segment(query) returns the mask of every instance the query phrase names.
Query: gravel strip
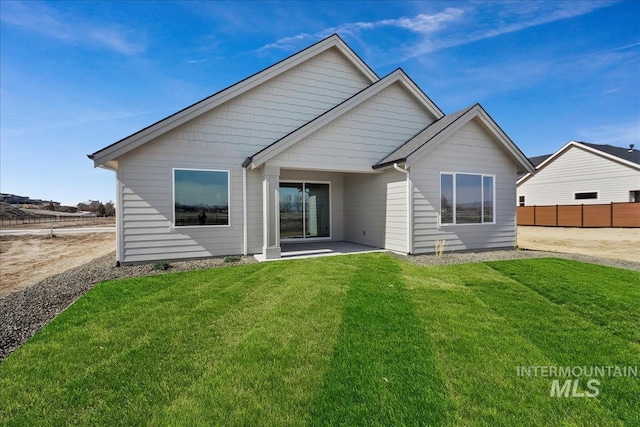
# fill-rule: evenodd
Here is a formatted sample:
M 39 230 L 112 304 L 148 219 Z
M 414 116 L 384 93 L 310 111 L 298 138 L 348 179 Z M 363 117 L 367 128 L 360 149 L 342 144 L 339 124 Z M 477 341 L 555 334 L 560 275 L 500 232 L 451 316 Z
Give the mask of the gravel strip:
M 95 285 L 101 281 L 125 277 L 156 275 L 176 272 L 210 268 L 256 262 L 253 257 L 241 257 L 239 262 L 225 263 L 223 258 L 213 258 L 188 261 L 170 262 L 171 267 L 167 270 L 153 270 L 153 264 L 115 267 L 115 251 L 81 266 L 50 277 L 30 287 L 13 292 L 0 299 L 0 362 Z
M 521 250 L 497 250 L 495 251 L 465 252 L 446 253 L 441 257 L 434 255 L 397 255 L 402 259 L 414 264 L 422 266 L 428 266 L 447 265 L 465 263 L 523 259 L 538 258 L 560 258 L 626 269 L 640 271 L 640 263 L 623 260 L 595 257 L 586 255 L 539 251 Z
M 81 266 L 50 277 L 30 287 L 11 293 L 0 299 L 0 362 L 95 285 L 101 281 L 125 277 L 146 276 L 256 262 L 253 257 L 241 257 L 240 261 L 232 264 L 225 263 L 223 258 L 212 258 L 199 260 L 171 262 L 169 270 L 154 270 L 151 264 L 118 267 L 114 266 L 115 253 L 111 253 Z M 532 251 L 501 250 L 463 253 L 451 253 L 438 257 L 434 255 L 396 256 L 411 263 L 422 266 L 448 265 L 462 263 L 549 257 L 562 258 L 640 271 L 640 263 L 572 254 Z

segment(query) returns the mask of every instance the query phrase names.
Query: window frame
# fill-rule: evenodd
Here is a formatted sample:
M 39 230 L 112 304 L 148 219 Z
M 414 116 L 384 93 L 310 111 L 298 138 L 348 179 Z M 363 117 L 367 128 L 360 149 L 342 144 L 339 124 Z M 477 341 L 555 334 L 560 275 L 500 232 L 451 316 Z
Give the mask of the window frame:
M 600 200 L 599 194 L 599 190 L 591 190 L 587 191 L 574 191 L 573 194 L 573 200 L 575 201 L 579 201 L 590 200 L 590 201 L 597 200 L 595 201 Z M 594 198 L 577 198 L 575 197 L 579 194 L 586 194 L 589 193 L 595 193 L 596 197 Z
M 522 207 L 526 206 L 526 195 L 518 195 L 518 199 L 517 204 L 518 207 Z M 522 197 L 522 201 L 520 200 Z
M 437 212 L 438 220 L 438 224 L 440 227 L 461 226 L 496 225 L 496 175 L 494 174 L 479 173 L 473 172 L 462 172 L 440 171 L 439 190 L 439 208 Z M 480 176 L 481 188 L 481 199 L 483 204 L 481 208 L 481 222 L 477 223 L 457 223 L 456 218 L 457 210 L 456 206 L 457 198 L 456 189 L 457 175 L 471 175 Z M 452 200 L 453 210 L 453 214 L 452 216 L 453 222 L 449 223 L 442 223 L 442 175 L 451 175 L 452 179 L 453 201 Z M 484 177 L 488 177 L 492 178 L 492 222 L 484 222 Z
M 173 167 L 172 170 L 172 217 L 171 228 L 176 229 L 210 228 L 218 228 L 231 227 L 231 174 L 230 170 L 216 169 L 188 168 L 184 167 Z M 227 174 L 227 210 L 228 220 L 226 225 L 217 225 L 213 224 L 209 225 L 176 225 L 176 190 L 175 173 L 177 170 L 182 171 L 213 172 L 221 172 Z

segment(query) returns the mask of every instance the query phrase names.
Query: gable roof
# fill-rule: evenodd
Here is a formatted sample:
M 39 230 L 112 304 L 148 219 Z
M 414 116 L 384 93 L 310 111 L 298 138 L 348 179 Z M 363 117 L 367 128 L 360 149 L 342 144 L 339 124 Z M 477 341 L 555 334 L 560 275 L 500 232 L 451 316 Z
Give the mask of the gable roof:
M 536 168 L 539 165 L 551 156 L 550 153 L 549 155 L 545 155 L 530 157 L 529 160 Z M 529 172 L 523 171 L 519 172 L 517 176 L 517 180 L 530 173 Z
M 169 116 L 88 156 L 93 161 L 95 166 L 101 166 L 192 119 L 211 110 L 227 101 L 244 93 L 264 82 L 279 75 L 313 57 L 331 48 L 336 48 L 349 59 L 364 76 L 373 83 L 379 80 L 378 76 L 336 33 L 326 38 L 224 89 Z
M 578 142 L 583 145 L 605 153 L 633 163 L 640 164 L 640 150 L 635 149 L 631 146 L 627 148 L 623 148 L 610 145 L 605 145 L 595 144 L 584 142 Z
M 341 103 L 305 124 L 249 157 L 243 162 L 243 167 L 257 168 L 269 160 L 312 133 L 326 125 L 335 119 L 379 93 L 394 83 L 401 83 L 437 120 L 445 115 L 405 73 L 402 69 L 398 68 L 383 78 L 352 96 Z
M 543 162 L 547 160 L 551 155 L 552 154 L 548 154 L 546 155 L 537 156 L 533 157 L 529 158 L 529 159 L 533 165 L 537 167 Z
M 640 151 L 631 147 L 627 148 L 616 147 L 609 145 L 594 144 L 585 142 L 570 141 L 553 154 L 544 156 L 539 156 L 534 159 L 545 158 L 536 165 L 536 172 L 546 167 L 570 149 L 575 147 L 594 154 L 633 168 L 640 170 Z M 528 173 L 518 179 L 517 184 L 518 186 L 533 176 L 533 173 Z
M 429 125 L 377 163 L 373 168 L 379 168 L 387 166 L 393 163 L 402 163 L 406 161 L 409 156 L 453 123 L 465 113 L 476 105 L 473 105 L 459 111 L 442 117 Z
M 534 172 L 534 167 L 526 157 L 483 108 L 480 104 L 477 103 L 457 112 L 445 116 L 431 124 L 377 163 L 373 168 L 377 169 L 391 166 L 395 163 L 404 163 L 409 166 L 423 155 L 437 146 L 471 120 L 476 118 L 481 121 L 484 126 L 496 139 L 512 158 L 522 169 L 530 172 Z

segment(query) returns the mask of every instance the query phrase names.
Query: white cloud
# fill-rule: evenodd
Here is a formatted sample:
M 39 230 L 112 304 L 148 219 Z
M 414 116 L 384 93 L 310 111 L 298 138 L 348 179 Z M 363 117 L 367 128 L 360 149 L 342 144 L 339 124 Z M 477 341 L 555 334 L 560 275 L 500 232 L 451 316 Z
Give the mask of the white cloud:
M 16 26 L 40 35 L 69 43 L 110 50 L 128 55 L 132 55 L 142 52 L 145 48 L 144 44 L 140 42 L 139 37 L 134 42 L 134 34 L 129 30 L 118 26 L 104 25 L 82 21 L 79 17 L 61 13 L 49 6 L 38 3 L 4 2 L 0 19 L 5 24 Z
M 455 8 L 446 8 L 443 12 L 432 15 L 423 14 L 419 14 L 414 17 L 394 19 L 381 21 L 382 25 L 395 26 L 407 29 L 414 32 L 426 34 L 435 32 L 443 28 L 444 24 L 457 21 L 464 13 L 463 9 Z
M 486 39 L 565 19 L 581 16 L 614 3 L 610 1 L 570 1 L 548 2 L 533 1 L 535 2 L 486 2 L 468 3 L 460 7 L 449 7 L 440 12 L 432 14 L 418 14 L 413 16 L 366 22 L 351 22 L 328 28 L 312 33 L 306 32 L 283 38 L 259 48 L 262 50 L 272 49 L 293 50 L 300 47 L 303 42 L 320 39 L 335 33 L 356 36 L 363 32 L 392 27 L 409 31 L 416 38 L 398 49 L 400 60 L 405 60 L 443 49 L 459 46 Z
M 357 22 L 347 23 L 334 27 L 327 28 L 315 33 L 302 33 L 292 36 L 280 39 L 273 43 L 261 47 L 260 50 L 273 49 L 278 49 L 289 50 L 295 47 L 297 43 L 306 40 L 323 38 L 335 33 L 343 35 L 347 34 L 354 35 L 364 30 L 372 30 L 384 27 L 394 27 L 404 29 L 417 34 L 431 34 L 445 27 L 447 23 L 451 23 L 456 21 L 463 15 L 464 11 L 458 8 L 448 8 L 441 12 L 431 15 L 425 14 L 421 14 L 411 17 L 403 17 L 395 19 L 387 19 L 370 22 Z
M 459 46 L 515 32 L 564 19 L 568 19 L 583 15 L 604 7 L 610 6 L 613 2 L 582 1 L 556 2 L 517 2 L 481 3 L 474 9 L 466 11 L 468 16 L 474 16 L 477 20 L 465 24 L 461 31 L 456 31 L 433 38 L 425 38 L 408 49 L 402 60 L 405 60 L 443 49 Z

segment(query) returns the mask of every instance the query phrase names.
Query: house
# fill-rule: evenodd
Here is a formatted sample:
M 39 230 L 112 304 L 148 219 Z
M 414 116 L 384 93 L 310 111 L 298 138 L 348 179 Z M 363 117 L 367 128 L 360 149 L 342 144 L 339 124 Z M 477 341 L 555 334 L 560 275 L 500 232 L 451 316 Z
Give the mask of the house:
M 627 148 L 571 141 L 552 155 L 541 156 L 529 159 L 536 167 L 536 174 L 526 173 L 517 180 L 518 206 L 589 204 L 603 204 L 615 202 L 640 202 L 640 151 L 631 146 Z
M 267 260 L 281 257 L 281 243 L 346 241 L 407 253 L 433 253 L 437 240 L 445 240 L 450 250 L 481 249 L 511 247 L 516 238 L 516 173 L 534 171 L 531 163 L 479 104 L 446 116 L 400 68 L 381 78 L 337 35 L 333 35 L 243 80 L 89 156 L 96 166 L 115 171 L 117 184 L 117 259 L 121 264 L 233 254 L 259 254 Z

